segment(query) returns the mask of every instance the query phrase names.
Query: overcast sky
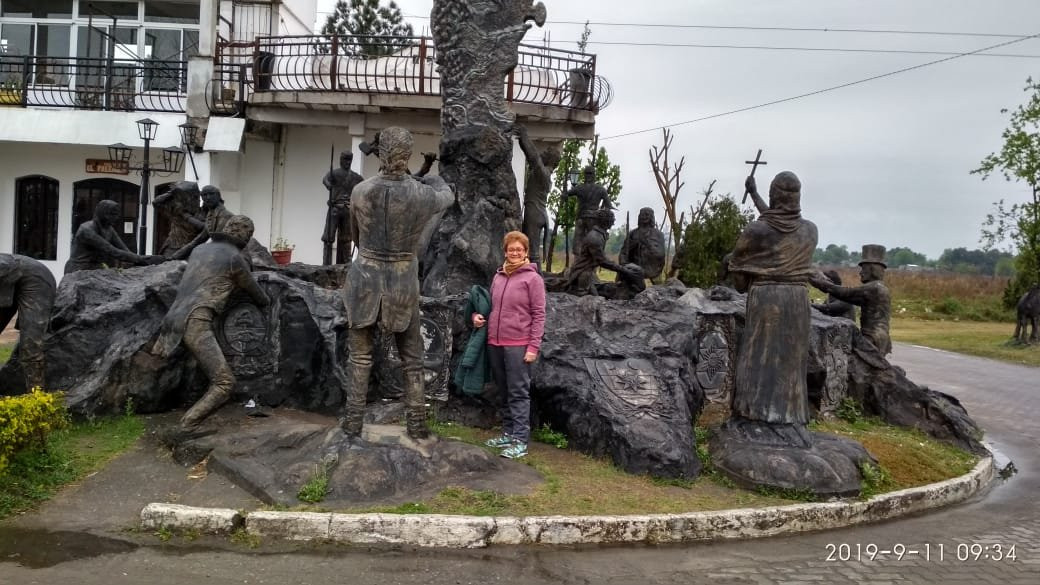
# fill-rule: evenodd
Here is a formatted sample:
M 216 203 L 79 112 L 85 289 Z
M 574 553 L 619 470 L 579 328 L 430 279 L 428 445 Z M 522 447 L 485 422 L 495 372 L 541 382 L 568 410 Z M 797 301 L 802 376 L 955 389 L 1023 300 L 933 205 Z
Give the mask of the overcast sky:
M 866 243 L 908 247 L 935 259 L 948 247 L 979 248 L 979 228 L 994 201 L 1024 202 L 1031 197 L 1028 185 L 968 174 L 988 154 L 999 149 L 1008 118 L 1001 110 L 1026 102 L 1026 77 L 1040 77 L 1040 40 L 1033 38 L 988 51 L 1033 57 L 967 56 L 804 98 L 674 127 L 673 159 L 686 155 L 680 208 L 687 209 L 711 180 L 719 179 L 715 190 L 741 196 L 749 161 L 761 147 L 769 164 L 756 173 L 764 195 L 770 178 L 781 170 L 794 170 L 803 182 L 802 214 L 819 226 L 820 248 L 834 242 L 856 250 Z M 1040 0 L 650 0 L 544 0 L 549 18 L 544 28 L 531 28 L 524 42 L 540 43 L 546 35 L 559 48 L 574 49 L 584 21 L 592 20 L 589 51 L 598 55 L 598 74 L 610 80 L 615 101 L 598 115 L 596 129 L 613 162 L 621 165 L 623 188 L 619 221 L 631 210 L 633 226 L 639 207 L 652 206 L 661 220 L 663 206 L 649 166 L 647 150 L 662 141 L 660 127 L 750 107 L 858 81 L 949 57 L 941 54 L 780 50 L 785 47 L 964 53 L 1016 40 L 1012 37 L 843 32 L 834 29 L 960 33 L 1030 36 L 1040 33 Z M 432 0 L 397 0 L 418 34 L 428 27 Z M 774 47 L 757 49 L 599 44 L 616 42 Z M 705 26 L 825 29 L 829 31 L 751 30 Z M 319 11 L 330 11 L 335 0 L 318 0 Z M 615 136 L 650 129 L 645 133 Z

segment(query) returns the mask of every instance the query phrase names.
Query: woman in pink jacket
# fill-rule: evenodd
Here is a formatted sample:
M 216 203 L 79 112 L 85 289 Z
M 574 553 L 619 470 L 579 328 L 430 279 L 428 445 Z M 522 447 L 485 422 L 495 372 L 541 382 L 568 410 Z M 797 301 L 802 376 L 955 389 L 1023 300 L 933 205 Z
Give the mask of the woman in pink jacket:
M 529 240 L 522 232 L 513 231 L 506 234 L 503 240 L 505 263 L 495 274 L 491 286 L 492 309 L 487 319 L 476 313 L 471 317 L 475 328 L 488 326 L 488 355 L 494 381 L 506 397 L 502 409 L 503 435 L 488 441 L 487 445 L 503 449 L 502 456 L 515 459 L 526 455 L 530 434 L 530 394 L 531 364 L 536 360 L 542 338 L 545 318 L 545 285 L 536 265 L 528 261 Z

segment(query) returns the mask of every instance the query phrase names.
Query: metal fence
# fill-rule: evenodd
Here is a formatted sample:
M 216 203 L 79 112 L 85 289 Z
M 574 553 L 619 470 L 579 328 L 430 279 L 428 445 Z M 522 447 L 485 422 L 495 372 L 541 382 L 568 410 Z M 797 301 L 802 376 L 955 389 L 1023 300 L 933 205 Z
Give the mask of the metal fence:
M 257 37 L 254 42 L 222 42 L 218 49 L 216 82 L 222 91 L 243 85 L 246 92 L 345 92 L 440 96 L 441 81 L 436 62 L 436 49 L 430 37 L 309 35 L 303 36 Z M 518 65 L 503 81 L 506 101 L 558 106 L 597 112 L 608 105 L 612 97 L 611 87 L 606 80 L 596 75 L 596 57 L 585 53 L 521 44 Z
M 97 110 L 185 112 L 187 65 L 185 61 L 129 60 L 98 58 L 59 58 L 36 56 L 4 56 L 0 57 L 0 106 L 60 107 Z

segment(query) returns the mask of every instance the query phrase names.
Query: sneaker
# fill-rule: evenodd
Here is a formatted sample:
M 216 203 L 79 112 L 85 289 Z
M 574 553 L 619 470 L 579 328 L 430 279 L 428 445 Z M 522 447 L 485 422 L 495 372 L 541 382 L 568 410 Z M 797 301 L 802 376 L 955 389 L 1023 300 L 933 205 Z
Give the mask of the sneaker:
M 496 448 L 504 448 L 510 446 L 513 442 L 512 438 L 506 435 L 501 436 L 497 437 L 487 440 L 484 444 L 489 447 Z
M 526 456 L 527 452 L 527 445 L 519 442 L 515 442 L 503 450 L 500 455 L 510 459 L 517 459 Z

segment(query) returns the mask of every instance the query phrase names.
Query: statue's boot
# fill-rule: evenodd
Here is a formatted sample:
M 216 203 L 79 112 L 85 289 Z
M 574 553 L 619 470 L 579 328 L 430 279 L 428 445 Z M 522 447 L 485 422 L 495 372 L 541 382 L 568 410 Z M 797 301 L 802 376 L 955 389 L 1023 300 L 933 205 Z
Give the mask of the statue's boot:
M 405 371 L 406 426 L 408 435 L 414 439 L 426 439 L 429 435 L 429 430 L 426 421 L 426 411 L 424 403 L 424 387 L 421 367 L 420 369 Z
M 372 365 L 363 365 L 351 364 L 350 371 L 348 375 L 348 388 L 346 392 L 343 414 L 340 420 L 341 428 L 346 435 L 353 437 L 359 437 L 362 431 L 369 376 Z
M 26 382 L 26 390 L 30 390 L 37 388 L 47 390 L 45 383 L 45 364 L 43 360 L 37 360 L 23 361 L 20 363 Z
M 189 409 L 181 419 L 181 427 L 188 429 L 196 427 L 199 423 L 218 409 L 230 398 L 230 392 L 223 387 L 214 385 L 210 387 L 206 394 Z

